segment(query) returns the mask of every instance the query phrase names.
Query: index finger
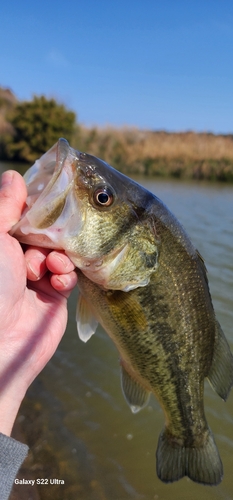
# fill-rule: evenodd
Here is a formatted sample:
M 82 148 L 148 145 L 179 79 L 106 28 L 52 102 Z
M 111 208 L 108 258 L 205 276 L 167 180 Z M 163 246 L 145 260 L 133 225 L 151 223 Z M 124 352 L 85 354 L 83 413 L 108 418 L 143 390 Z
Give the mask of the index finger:
M 26 249 L 25 254 L 25 259 L 27 271 L 27 279 L 31 280 L 32 281 L 36 281 L 42 278 L 47 271 L 46 257 L 50 251 L 51 250 L 43 248 L 35 247 L 31 246 Z

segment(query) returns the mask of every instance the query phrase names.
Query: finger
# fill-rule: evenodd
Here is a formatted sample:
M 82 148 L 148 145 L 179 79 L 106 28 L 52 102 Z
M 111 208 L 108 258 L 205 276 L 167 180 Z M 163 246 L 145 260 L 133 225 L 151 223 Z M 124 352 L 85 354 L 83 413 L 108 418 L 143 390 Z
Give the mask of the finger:
M 53 286 L 51 285 L 49 277 L 47 273 L 43 278 L 37 281 L 28 280 L 27 285 L 28 288 L 37 292 L 39 299 L 40 297 L 44 299 L 45 299 L 45 297 L 50 301 L 48 302 L 59 303 L 65 299 L 67 297 L 56 290 L 55 290 Z
M 72 272 L 64 274 L 59 275 L 53 274 L 50 279 L 51 284 L 55 290 L 56 290 L 60 293 L 67 298 L 68 298 L 71 292 L 76 285 L 77 283 L 77 275 L 75 271 L 72 271 Z
M 58 274 L 62 274 L 69 273 L 75 269 L 74 265 L 69 258 L 64 252 L 60 251 L 53 251 L 48 254 L 46 261 L 46 264 L 49 270 L 53 273 Z
M 41 248 L 35 247 L 30 247 L 26 250 L 25 254 L 25 258 L 27 273 L 27 279 L 31 280 L 32 281 L 36 281 L 42 278 L 47 271 L 46 258 L 50 250 L 48 249 Z
M 21 175 L 17 171 L 10 170 L 3 173 L 1 178 L 0 201 L 0 232 L 8 232 L 17 221 L 19 220 L 26 201 L 27 193 L 26 186 L 24 180 Z

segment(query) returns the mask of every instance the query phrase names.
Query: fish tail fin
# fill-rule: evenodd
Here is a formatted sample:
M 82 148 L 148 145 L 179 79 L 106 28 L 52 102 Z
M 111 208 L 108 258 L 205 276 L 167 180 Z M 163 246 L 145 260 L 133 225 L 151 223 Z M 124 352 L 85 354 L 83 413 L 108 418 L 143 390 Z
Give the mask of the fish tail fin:
M 223 469 L 221 460 L 211 431 L 208 429 L 205 441 L 202 446 L 196 447 L 193 446 L 187 447 L 181 445 L 170 440 L 168 434 L 165 429 L 160 435 L 156 454 L 157 464 L 157 474 L 160 480 L 166 483 L 174 482 L 187 475 L 193 481 L 206 485 L 216 485 L 221 482 L 223 475 Z

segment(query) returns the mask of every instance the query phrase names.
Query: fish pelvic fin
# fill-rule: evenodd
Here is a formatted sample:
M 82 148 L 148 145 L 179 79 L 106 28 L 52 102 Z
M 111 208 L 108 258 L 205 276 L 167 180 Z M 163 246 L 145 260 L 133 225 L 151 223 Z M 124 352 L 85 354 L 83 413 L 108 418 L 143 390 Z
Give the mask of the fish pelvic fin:
M 216 334 L 215 343 L 212 362 L 210 370 L 207 377 L 212 387 L 225 402 L 233 384 L 233 356 L 230 350 L 228 343 L 219 323 L 216 320 Z
M 171 438 L 165 429 L 160 435 L 156 454 L 157 464 L 157 474 L 160 480 L 167 484 L 178 480 L 185 476 L 198 483 L 211 486 L 217 485 L 221 482 L 223 475 L 223 466 L 211 431 L 208 428 L 205 441 L 202 446 L 197 447 L 193 446 L 187 447 L 180 445 Z
M 77 305 L 76 314 L 77 329 L 79 337 L 82 341 L 86 343 L 96 331 L 98 324 L 98 322 L 91 312 L 90 307 L 80 292 L 78 299 Z
M 150 394 L 141 384 L 128 373 L 124 366 L 124 362 L 122 360 L 121 365 L 121 385 L 123 394 L 125 398 L 133 413 L 136 413 L 146 406 L 149 400 Z

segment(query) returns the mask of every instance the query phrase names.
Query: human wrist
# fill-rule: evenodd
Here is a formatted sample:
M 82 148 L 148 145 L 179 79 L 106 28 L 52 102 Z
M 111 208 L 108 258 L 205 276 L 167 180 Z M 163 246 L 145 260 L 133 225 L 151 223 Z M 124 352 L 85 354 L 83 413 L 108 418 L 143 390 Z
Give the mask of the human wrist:
M 20 406 L 25 395 L 25 393 L 20 387 L 20 391 L 14 390 L 15 391 L 8 390 L 4 391 L 0 396 L 0 432 L 6 435 L 6 436 L 10 436 L 12 431 L 13 426 L 19 410 Z

